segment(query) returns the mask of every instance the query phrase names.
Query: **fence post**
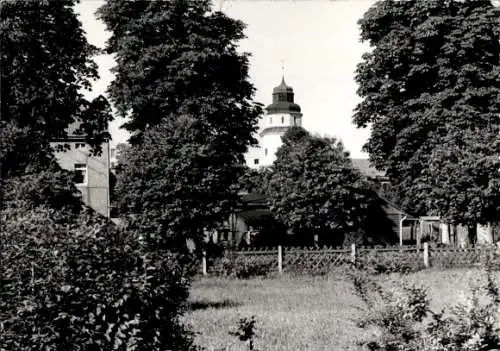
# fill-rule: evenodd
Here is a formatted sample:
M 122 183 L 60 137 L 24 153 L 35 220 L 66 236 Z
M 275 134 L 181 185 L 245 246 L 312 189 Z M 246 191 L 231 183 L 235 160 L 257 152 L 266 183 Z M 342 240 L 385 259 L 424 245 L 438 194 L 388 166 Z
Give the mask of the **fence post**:
M 420 219 L 420 229 L 418 233 L 417 231 L 416 243 L 417 249 L 420 250 L 421 248 L 421 242 L 423 234 L 424 223 L 422 219 Z
M 280 245 L 278 245 L 278 270 L 279 274 L 282 274 L 282 268 L 283 270 L 282 263 L 282 246 Z
M 429 245 L 426 241 L 423 245 L 424 249 L 424 264 L 425 268 L 429 268 L 430 267 L 429 256 Z
M 206 256 L 206 252 L 207 251 L 203 250 L 202 255 L 202 272 L 203 276 L 206 276 L 207 274 L 207 267 Z
M 356 248 L 356 244 L 354 243 L 352 244 L 351 245 L 351 260 L 352 264 L 355 264 L 356 262 L 356 254 L 357 256 Z

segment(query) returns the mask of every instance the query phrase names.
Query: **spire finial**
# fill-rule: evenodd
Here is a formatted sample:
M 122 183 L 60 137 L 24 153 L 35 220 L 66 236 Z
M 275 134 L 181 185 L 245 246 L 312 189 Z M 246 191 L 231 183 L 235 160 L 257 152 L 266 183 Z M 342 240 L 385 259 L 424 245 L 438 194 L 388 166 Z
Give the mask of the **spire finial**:
M 284 78 L 285 68 L 284 60 L 282 57 L 281 62 L 282 77 L 282 81 L 284 82 Z

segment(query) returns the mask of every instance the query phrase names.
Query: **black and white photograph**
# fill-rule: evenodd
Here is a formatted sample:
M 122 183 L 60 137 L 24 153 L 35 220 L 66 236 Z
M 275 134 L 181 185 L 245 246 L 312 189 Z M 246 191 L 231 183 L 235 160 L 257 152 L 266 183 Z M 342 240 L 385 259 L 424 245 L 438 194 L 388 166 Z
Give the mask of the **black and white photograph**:
M 500 0 L 0 0 L 0 351 L 500 351 Z

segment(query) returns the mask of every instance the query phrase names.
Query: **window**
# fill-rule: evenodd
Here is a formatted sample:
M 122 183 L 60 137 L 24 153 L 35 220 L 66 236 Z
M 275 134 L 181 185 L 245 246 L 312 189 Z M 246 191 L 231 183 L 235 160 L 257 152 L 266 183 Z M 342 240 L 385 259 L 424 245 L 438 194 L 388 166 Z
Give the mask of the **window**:
M 259 163 L 259 159 L 257 158 L 255 159 L 254 160 L 254 165 L 258 165 Z
M 76 143 L 75 146 L 75 148 L 85 148 L 86 144 L 84 143 Z
M 281 119 L 281 123 L 284 124 L 284 116 L 282 116 Z
M 269 124 L 272 124 L 272 117 L 269 117 Z
M 266 147 L 265 152 L 265 156 L 269 155 L 268 154 L 268 150 Z
M 87 182 L 87 166 L 86 164 L 76 163 L 78 164 L 74 164 L 74 182 L 77 184 L 86 184 Z

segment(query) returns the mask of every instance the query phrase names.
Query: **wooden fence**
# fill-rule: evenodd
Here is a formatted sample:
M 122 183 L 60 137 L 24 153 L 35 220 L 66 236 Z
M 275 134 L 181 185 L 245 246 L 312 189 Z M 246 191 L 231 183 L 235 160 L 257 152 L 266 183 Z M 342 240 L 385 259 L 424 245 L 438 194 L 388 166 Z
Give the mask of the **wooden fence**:
M 253 273 L 270 274 L 274 273 L 279 274 L 286 272 L 316 274 L 326 273 L 338 267 L 354 264 L 381 272 L 386 271 L 411 271 L 433 267 L 449 268 L 454 267 L 469 267 L 478 265 L 496 252 L 496 246 L 485 246 L 469 248 L 442 247 L 434 246 L 424 243 L 423 248 L 419 249 L 415 246 L 357 246 L 353 243 L 351 247 L 325 247 L 321 248 L 311 247 L 307 248 L 287 247 L 262 248 L 237 251 L 228 250 L 222 257 L 212 258 L 204 255 L 202 259 L 201 270 L 202 275 L 223 275 L 237 270 L 243 272 L 253 270 Z

